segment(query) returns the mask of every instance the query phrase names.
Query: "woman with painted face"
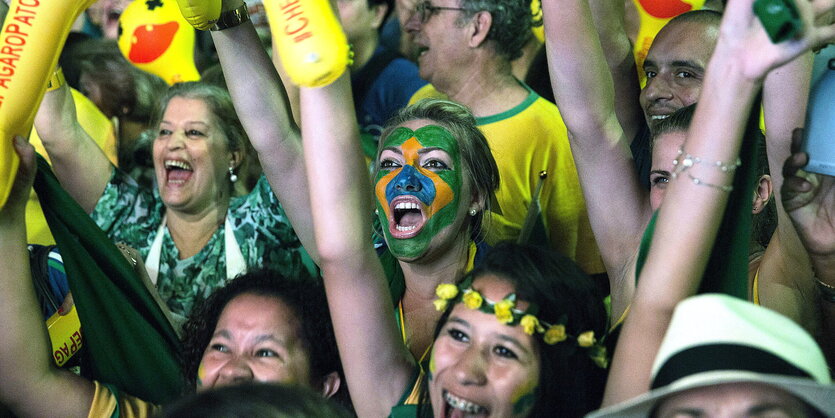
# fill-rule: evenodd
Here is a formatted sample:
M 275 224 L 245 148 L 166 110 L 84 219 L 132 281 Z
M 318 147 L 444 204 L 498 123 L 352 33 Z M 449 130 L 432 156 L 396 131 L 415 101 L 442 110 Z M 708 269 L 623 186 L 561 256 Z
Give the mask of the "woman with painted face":
M 425 415 L 440 417 L 471 416 L 579 416 L 598 406 L 604 384 L 606 356 L 599 340 L 605 331 L 606 315 L 602 300 L 592 284 L 570 260 L 545 251 L 511 245 L 501 246 L 488 253 L 483 263 L 456 285 L 454 269 L 445 280 L 415 285 L 432 286 L 432 309 L 439 317 L 425 374 L 417 365 L 391 313 L 386 276 L 377 253 L 372 249 L 367 213 L 371 211 L 362 153 L 355 128 L 339 136 L 313 125 L 313 113 L 340 107 L 333 99 L 347 90 L 347 75 L 302 102 L 303 137 L 317 250 L 334 322 L 335 331 L 355 409 L 360 416 L 416 416 L 419 405 Z M 466 170 L 461 128 L 476 127 L 472 116 L 460 105 L 443 101 L 425 101 L 403 111 L 383 136 L 379 153 L 375 192 L 376 206 L 391 252 L 411 261 L 425 256 L 444 257 L 455 251 L 463 253 L 471 238 L 458 232 L 468 223 L 469 210 L 483 203 Z M 416 263 L 401 261 L 404 270 L 415 268 Z M 315 153 L 327 146 L 333 152 Z M 446 263 L 461 263 L 456 256 Z
M 402 338 L 416 359 L 426 359 L 435 324 L 441 314 L 432 307 L 435 287 L 441 283 L 452 283 L 469 271 L 481 256 L 478 236 L 484 212 L 489 209 L 490 196 L 498 185 L 498 169 L 482 134 L 475 126 L 472 116 L 458 106 L 414 107 L 394 118 L 381 139 L 375 169 L 375 186 L 367 185 L 376 197 L 376 216 L 385 244 L 378 252 L 389 281 L 390 295 L 389 314 L 394 310 Z M 348 96 L 333 93 L 328 89 L 300 89 L 300 106 L 315 123 L 298 129 L 294 123 L 283 84 L 270 59 L 259 45 L 252 23 L 244 19 L 239 25 L 211 32 L 231 96 L 246 131 L 260 157 L 265 173 L 306 250 L 318 262 L 318 241 L 314 241 L 307 179 L 302 162 L 301 137 L 312 132 L 325 131 L 330 135 L 345 134 L 356 128 L 354 112 L 343 113 L 341 109 L 354 109 L 349 90 L 341 91 Z M 243 2 L 239 0 L 223 0 L 224 13 L 233 11 Z M 337 152 L 332 144 L 312 150 L 315 154 Z M 438 122 L 444 129 L 424 128 L 426 118 Z M 322 97 L 329 97 L 325 110 L 310 108 L 310 103 L 322 104 Z M 372 217 L 366 217 L 366 230 L 371 236 Z M 346 175 L 334 169 L 333 176 Z M 343 195 L 339 189 L 332 189 L 337 196 Z M 360 172 L 350 172 L 357 178 Z
M 194 313 L 184 328 L 184 371 L 196 390 L 248 382 L 278 382 L 306 386 L 330 398 L 340 389 L 340 365 L 322 284 L 312 278 L 282 277 L 279 273 L 258 270 L 239 277 L 211 295 Z M 55 368 L 49 355 L 50 343 L 40 317 L 29 265 L 25 237 L 24 209 L 36 170 L 33 147 L 19 136 L 14 145 L 22 160 L 8 202 L 0 211 L 0 272 L 0 318 L 4 325 L 4 336 L 0 340 L 0 401 L 19 416 L 55 417 L 78 416 L 112 416 L 117 409 L 122 417 L 149 417 L 159 408 L 103 382 L 94 382 L 61 369 Z M 50 402 L 44 402 L 44 394 L 48 394 Z
M 61 183 L 113 241 L 126 243 L 140 252 L 152 281 L 173 314 L 185 317 L 196 303 L 204 299 L 215 289 L 251 266 L 269 266 L 289 277 L 298 276 L 305 268 L 303 250 L 266 180 L 262 178 L 250 194 L 232 199 L 232 185 L 237 179 L 236 170 L 242 163 L 246 138 L 227 93 L 221 89 L 200 83 L 182 83 L 171 87 L 162 100 L 152 125 L 158 129 L 152 151 L 157 187 L 150 189 L 140 186 L 127 175 L 113 166 L 78 125 L 68 89 L 63 87 L 47 94 L 36 119 L 36 125 Z

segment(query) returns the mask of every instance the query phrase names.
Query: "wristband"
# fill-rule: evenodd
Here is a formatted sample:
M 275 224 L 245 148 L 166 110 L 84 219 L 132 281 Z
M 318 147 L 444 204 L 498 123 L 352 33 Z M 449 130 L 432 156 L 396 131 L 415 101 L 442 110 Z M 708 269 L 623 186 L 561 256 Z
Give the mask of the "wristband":
M 59 66 L 51 75 L 49 80 L 47 82 L 47 87 L 46 91 L 49 92 L 55 90 L 59 88 L 66 83 L 66 81 L 61 67 Z
M 234 9 L 221 12 L 221 13 L 216 22 L 211 28 L 212 31 L 218 31 L 237 26 L 250 20 L 247 5 L 244 3 Z

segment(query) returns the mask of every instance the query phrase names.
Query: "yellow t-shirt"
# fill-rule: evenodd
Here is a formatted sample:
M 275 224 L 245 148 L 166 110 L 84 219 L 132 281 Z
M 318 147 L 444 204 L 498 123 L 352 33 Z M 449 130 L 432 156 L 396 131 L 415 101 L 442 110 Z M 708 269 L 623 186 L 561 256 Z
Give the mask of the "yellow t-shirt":
M 154 416 L 160 411 L 160 407 L 127 394 L 119 393 L 117 397 L 108 387 L 94 380 L 95 390 L 94 397 L 88 414 L 88 418 L 107 418 L 115 416 L 123 418 L 145 418 Z
M 89 99 L 79 92 L 73 89 L 72 94 L 75 104 L 79 123 L 88 134 L 92 137 L 114 165 L 116 164 L 116 136 L 113 124 Z M 42 212 L 37 196 L 34 191 L 30 193 L 30 198 L 26 208 L 27 242 L 33 244 L 50 245 L 55 243 Z M 49 162 L 49 158 L 38 134 L 33 127 L 30 136 L 30 142 L 38 153 L 42 155 Z
M 593 235 L 567 135 L 567 129 L 555 105 L 542 98 L 529 89 L 530 93 L 522 103 L 504 112 L 492 116 L 476 118 L 478 125 L 486 137 L 499 169 L 500 185 L 495 197 L 499 207 L 486 221 L 487 243 L 493 245 L 499 241 L 514 240 L 519 236 L 539 180 L 539 174 L 543 169 L 548 172 L 540 197 L 543 224 L 552 248 L 573 259 L 589 274 L 605 272 Z M 428 84 L 413 95 L 410 104 L 424 98 L 448 98 Z

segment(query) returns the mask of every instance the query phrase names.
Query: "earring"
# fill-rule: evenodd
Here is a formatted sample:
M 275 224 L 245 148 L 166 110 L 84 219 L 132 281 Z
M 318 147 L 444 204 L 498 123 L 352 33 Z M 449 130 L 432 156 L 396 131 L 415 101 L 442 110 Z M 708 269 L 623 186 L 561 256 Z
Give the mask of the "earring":
M 375 215 L 379 215 L 379 209 L 377 208 L 376 207 L 374 211 Z
M 232 165 L 230 165 L 228 170 L 229 172 L 229 178 L 232 183 L 234 183 L 238 180 L 238 176 L 234 173 L 234 169 Z
M 469 214 L 471 216 L 476 216 L 477 212 L 477 210 L 473 208 L 474 209 L 470 209 Z

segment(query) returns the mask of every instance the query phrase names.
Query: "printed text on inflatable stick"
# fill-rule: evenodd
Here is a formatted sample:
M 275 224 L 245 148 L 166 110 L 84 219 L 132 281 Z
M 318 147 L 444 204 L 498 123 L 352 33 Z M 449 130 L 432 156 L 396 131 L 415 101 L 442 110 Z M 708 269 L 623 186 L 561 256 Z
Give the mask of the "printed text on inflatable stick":
M 304 9 L 302 8 L 299 0 L 292 0 L 294 1 L 289 1 L 280 6 L 283 12 L 287 23 L 284 28 L 285 34 L 293 37 L 294 42 L 298 43 L 312 36 L 311 31 L 305 31 L 309 22 L 308 18 L 304 16 Z
M 22 0 L 14 10 L 10 10 L 4 32 L 4 38 L 0 40 L 0 61 L 0 87 L 7 89 L 17 67 L 17 62 L 20 58 L 20 51 L 22 51 L 27 43 L 29 30 L 32 26 L 32 20 L 36 19 L 37 15 L 37 9 L 40 5 L 40 0 Z M 4 95 L 0 95 L 0 106 L 5 98 Z

